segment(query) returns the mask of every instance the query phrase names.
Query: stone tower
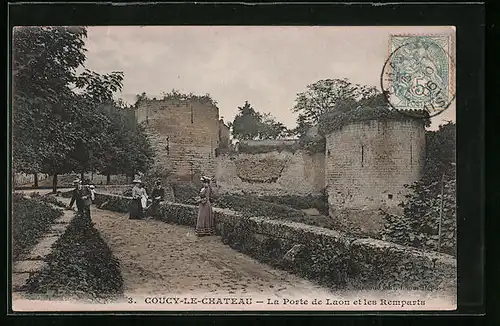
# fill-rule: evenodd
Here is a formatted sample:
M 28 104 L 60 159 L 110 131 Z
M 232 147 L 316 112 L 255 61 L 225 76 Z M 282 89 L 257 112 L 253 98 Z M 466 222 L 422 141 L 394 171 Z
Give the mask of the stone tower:
M 348 124 L 326 136 L 325 171 L 325 181 L 331 216 L 333 210 L 351 209 L 376 210 L 380 208 L 395 212 L 399 212 L 398 205 L 404 198 L 405 193 L 404 186 L 419 180 L 425 157 L 425 128 L 422 120 L 410 119 L 405 121 L 397 120 L 370 120 Z
M 189 181 L 196 180 L 202 175 L 215 176 L 215 156 L 216 150 L 219 145 L 219 111 L 217 107 L 211 104 L 195 98 L 187 100 L 173 99 L 155 100 L 149 99 L 139 102 L 136 112 L 137 121 L 145 126 L 156 154 L 156 162 L 171 170 L 173 178 L 177 180 Z

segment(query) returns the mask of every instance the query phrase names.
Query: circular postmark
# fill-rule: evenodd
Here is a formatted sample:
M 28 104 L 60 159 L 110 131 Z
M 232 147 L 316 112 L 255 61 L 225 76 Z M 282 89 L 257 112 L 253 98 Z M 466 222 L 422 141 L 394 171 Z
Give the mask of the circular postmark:
M 381 88 L 391 108 L 401 113 L 417 117 L 427 118 L 436 116 L 446 110 L 455 99 L 454 80 L 454 64 L 450 55 L 437 40 L 430 37 L 417 36 L 391 40 L 391 52 L 383 67 L 381 77 Z

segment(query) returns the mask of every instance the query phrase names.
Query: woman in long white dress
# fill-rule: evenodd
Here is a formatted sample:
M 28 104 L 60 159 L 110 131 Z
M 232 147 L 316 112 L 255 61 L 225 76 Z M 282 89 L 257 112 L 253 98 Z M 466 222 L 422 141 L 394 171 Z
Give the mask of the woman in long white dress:
M 143 209 L 143 210 L 147 208 L 148 197 L 147 192 L 145 188 L 144 183 L 140 183 L 139 187 L 140 187 L 141 205 Z

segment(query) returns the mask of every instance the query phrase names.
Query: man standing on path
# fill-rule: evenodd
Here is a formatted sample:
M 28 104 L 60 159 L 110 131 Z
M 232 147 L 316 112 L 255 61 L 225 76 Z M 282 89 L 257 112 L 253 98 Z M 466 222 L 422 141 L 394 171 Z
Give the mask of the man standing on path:
M 73 192 L 71 200 L 68 209 L 72 209 L 73 203 L 77 202 L 76 203 L 77 208 L 79 213 L 85 218 L 91 220 L 90 211 L 91 199 L 91 195 L 90 191 L 88 187 L 83 187 L 81 180 L 78 179 L 73 182 L 76 186 Z

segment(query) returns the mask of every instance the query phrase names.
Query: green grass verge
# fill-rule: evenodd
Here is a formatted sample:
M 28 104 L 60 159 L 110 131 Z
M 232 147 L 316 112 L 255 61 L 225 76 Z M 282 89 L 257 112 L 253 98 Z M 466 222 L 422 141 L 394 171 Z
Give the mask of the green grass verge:
M 41 236 L 49 230 L 54 221 L 62 215 L 62 211 L 54 208 L 49 204 L 37 199 L 28 198 L 14 192 L 12 200 L 12 257 L 15 262 L 21 254 L 26 253 L 36 244 Z

